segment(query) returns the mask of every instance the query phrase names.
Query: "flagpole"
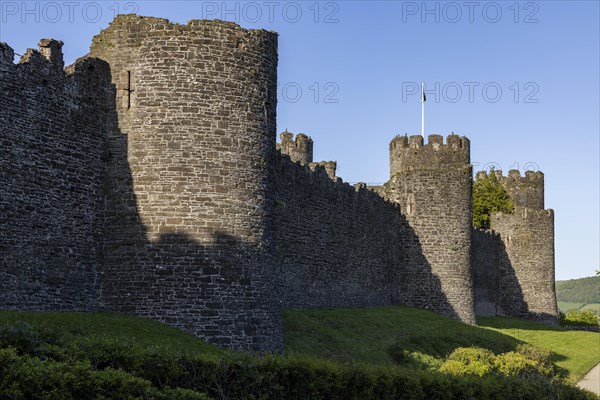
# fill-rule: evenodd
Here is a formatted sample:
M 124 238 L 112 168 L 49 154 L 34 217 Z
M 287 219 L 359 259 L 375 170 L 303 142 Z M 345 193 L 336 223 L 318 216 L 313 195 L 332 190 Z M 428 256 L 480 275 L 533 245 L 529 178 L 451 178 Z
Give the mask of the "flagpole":
M 422 136 L 424 139 L 424 126 L 425 122 L 424 122 L 425 104 L 424 83 L 425 82 L 422 82 L 422 94 L 421 98 L 422 108 Z

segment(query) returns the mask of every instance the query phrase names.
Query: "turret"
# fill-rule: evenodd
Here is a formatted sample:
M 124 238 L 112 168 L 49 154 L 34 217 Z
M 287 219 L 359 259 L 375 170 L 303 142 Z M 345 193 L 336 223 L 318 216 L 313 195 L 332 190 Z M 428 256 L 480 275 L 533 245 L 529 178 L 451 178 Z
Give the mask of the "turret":
M 408 223 L 405 241 L 413 243 L 403 245 L 408 271 L 399 294 L 402 303 L 434 310 L 469 323 L 475 323 L 470 265 L 471 227 L 472 222 L 471 203 L 470 141 L 466 138 L 454 134 L 447 137 L 445 145 L 441 135 L 429 135 L 426 145 L 421 136 L 396 136 L 390 144 L 390 180 L 386 185 L 388 197 L 399 204 Z M 414 237 L 418 238 L 418 243 L 414 242 Z
M 415 169 L 437 169 L 453 165 L 464 165 L 470 163 L 470 142 L 468 138 L 452 134 L 447 137 L 446 144 L 443 143 L 443 136 L 433 134 L 428 136 L 428 143 L 424 144 L 423 139 L 420 135 L 416 135 L 408 137 L 398 135 L 391 141 L 389 150 L 390 154 L 390 176 Z
M 232 348 L 261 351 L 283 349 L 279 316 L 270 286 L 272 274 L 270 210 L 274 203 L 271 159 L 275 157 L 277 34 L 269 31 L 245 29 L 234 23 L 215 20 L 191 20 L 185 26 L 164 20 L 128 14 L 117 16 L 110 26 L 93 39 L 90 55 L 109 62 L 117 96 L 118 129 L 108 133 L 107 198 L 106 230 L 102 301 L 111 309 L 159 319 L 213 343 Z M 140 275 L 148 284 L 138 285 Z
M 554 279 L 555 275 L 554 214 L 552 210 L 544 210 L 544 176 L 542 172 L 527 171 L 523 177 L 518 170 L 510 170 L 507 176 L 503 176 L 501 171 L 495 170 L 494 174 L 511 196 L 516 209 L 511 213 L 492 213 L 490 220 L 491 229 L 499 235 L 501 241 L 497 251 L 497 264 L 500 270 L 500 278 L 494 291 L 499 292 L 497 310 L 498 315 L 522 317 L 556 325 L 558 313 L 555 295 Z M 478 172 L 476 179 L 480 179 L 485 176 L 486 172 Z M 487 263 L 493 259 L 493 255 L 488 254 Z M 482 265 L 474 265 L 475 270 Z M 488 287 L 491 282 L 484 282 Z
M 513 199 L 513 203 L 517 206 L 543 210 L 544 208 L 544 176 L 542 172 L 526 171 L 523 177 L 518 170 L 510 170 L 507 177 L 502 177 L 501 182 Z
M 281 143 L 279 147 L 282 153 L 288 155 L 293 162 L 298 162 L 302 165 L 308 165 L 313 162 L 313 142 L 312 138 L 302 133 L 297 134 L 294 140 L 294 135 L 286 130 L 280 134 Z

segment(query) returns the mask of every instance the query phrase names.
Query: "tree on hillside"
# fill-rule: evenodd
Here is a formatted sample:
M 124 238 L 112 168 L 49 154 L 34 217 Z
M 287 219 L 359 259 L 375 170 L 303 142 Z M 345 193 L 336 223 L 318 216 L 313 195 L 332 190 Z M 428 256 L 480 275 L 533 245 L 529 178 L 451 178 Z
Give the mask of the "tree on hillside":
M 492 169 L 489 174 L 480 176 L 475 181 L 473 185 L 473 225 L 479 228 L 486 229 L 490 229 L 490 217 L 493 212 L 513 213 L 514 207 L 512 200 L 509 194 L 503 187 Z

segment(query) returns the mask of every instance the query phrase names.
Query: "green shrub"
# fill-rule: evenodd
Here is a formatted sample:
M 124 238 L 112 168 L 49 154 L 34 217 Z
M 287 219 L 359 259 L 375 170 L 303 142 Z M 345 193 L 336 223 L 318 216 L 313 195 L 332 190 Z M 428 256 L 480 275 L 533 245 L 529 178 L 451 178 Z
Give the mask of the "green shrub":
M 519 345 L 516 351 L 507 352 L 499 355 L 495 355 L 489 350 L 475 347 L 463 348 L 459 348 L 450 354 L 445 362 L 440 369 L 440 372 L 461 376 L 468 375 L 484 376 L 490 374 L 502 375 L 508 377 L 538 375 L 548 377 L 553 377 L 555 373 L 555 369 L 551 359 L 552 354 L 549 350 L 542 349 L 529 345 Z
M 512 376 L 523 375 L 525 376 L 539 373 L 538 368 L 538 363 L 517 352 L 506 352 L 495 357 L 494 364 L 494 369 L 500 374 L 506 376 Z
M 593 312 L 589 311 L 582 311 L 572 310 L 567 312 L 563 319 L 561 318 L 560 324 L 564 326 L 599 326 L 599 319 Z
M 556 372 L 556 369 L 552 361 L 552 351 L 538 347 L 527 344 L 521 344 L 517 346 L 516 352 L 524 356 L 531 361 L 535 362 L 537 371 L 540 375 L 549 376 L 554 376 Z
M 11 325 L 0 324 L 0 347 L 4 348 L 9 346 L 15 348 L 21 353 L 34 353 L 40 345 L 40 339 L 38 334 L 27 322 L 19 321 Z
M 462 348 L 458 348 L 451 353 L 440 369 L 440 372 L 448 373 L 456 375 L 473 375 L 482 376 L 492 372 L 495 358 L 494 354 L 490 351 L 486 349 L 474 347 L 464 347 Z

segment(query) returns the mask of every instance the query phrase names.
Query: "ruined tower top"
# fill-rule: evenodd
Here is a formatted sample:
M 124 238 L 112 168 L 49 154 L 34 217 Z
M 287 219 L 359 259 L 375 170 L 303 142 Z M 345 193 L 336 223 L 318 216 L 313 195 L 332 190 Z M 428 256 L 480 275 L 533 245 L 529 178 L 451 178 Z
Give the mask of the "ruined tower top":
M 312 138 L 302 133 L 296 135 L 295 140 L 293 133 L 289 132 L 286 130 L 280 134 L 281 141 L 280 148 L 282 154 L 288 155 L 293 162 L 298 162 L 303 165 L 308 165 L 313 162 L 313 142 Z

